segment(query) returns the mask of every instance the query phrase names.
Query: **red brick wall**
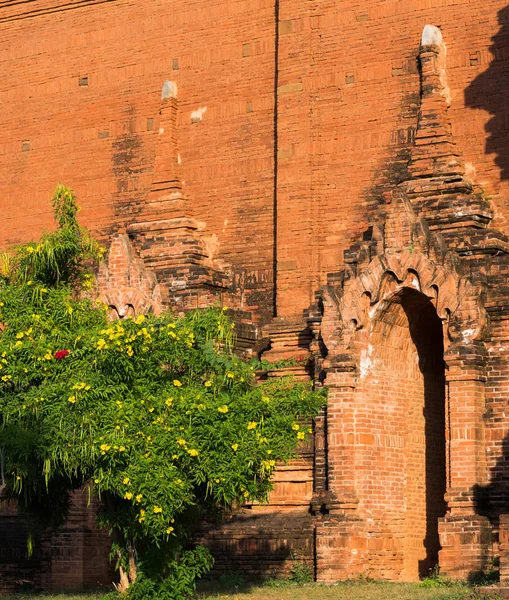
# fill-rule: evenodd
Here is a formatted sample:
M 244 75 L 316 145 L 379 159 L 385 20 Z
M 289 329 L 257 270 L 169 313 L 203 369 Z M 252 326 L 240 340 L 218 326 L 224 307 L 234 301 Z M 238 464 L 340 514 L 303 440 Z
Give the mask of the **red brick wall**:
M 83 221 L 107 239 L 108 234 L 130 221 L 148 192 L 153 166 L 162 81 L 176 80 L 179 90 L 179 143 L 185 187 L 191 198 L 195 218 L 205 223 L 215 255 L 233 265 L 237 290 L 243 303 L 267 319 L 272 311 L 274 149 L 278 149 L 277 176 L 278 309 L 281 315 L 298 314 L 309 305 L 324 274 L 341 266 L 343 249 L 368 225 L 368 214 L 378 193 L 399 177 L 415 126 L 419 83 L 415 56 L 424 24 L 440 24 L 447 46 L 452 125 L 458 145 L 496 205 L 498 223 L 506 229 L 508 184 L 499 174 L 509 147 L 504 118 L 492 113 L 505 105 L 503 86 L 509 74 L 508 61 L 503 53 L 505 29 L 496 43 L 498 60 L 491 65 L 490 40 L 500 29 L 496 15 L 506 4 L 501 0 L 483 2 L 442 0 L 424 1 L 306 2 L 279 0 L 278 73 L 275 69 L 275 0 L 204 2 L 197 0 L 177 0 L 170 5 L 162 0 L 117 0 L 110 2 L 42 0 L 36 5 L 3 3 L 0 7 L 1 102 L 0 201 L 4 217 L 0 226 L 1 246 L 32 237 L 53 224 L 47 200 L 59 180 L 75 188 L 83 207 Z M 277 145 L 274 141 L 274 86 L 279 90 L 277 106 Z M 191 112 L 206 107 L 201 121 L 192 122 Z M 502 136 L 489 133 L 494 122 Z
M 378 317 L 366 342 L 360 344 L 360 373 L 355 395 L 355 486 L 359 499 L 359 514 L 373 530 L 369 534 L 371 550 L 365 570 L 375 573 L 377 577 L 410 579 L 429 574 L 438 557 L 438 518 L 444 516 L 445 470 L 445 388 L 442 333 L 442 326 L 431 303 L 418 292 L 407 292 L 396 298 Z
M 425 0 L 348 2 L 279 0 L 205 2 L 196 0 L 141 0 L 83 1 L 41 0 L 37 6 L 0 2 L 2 82 L 0 86 L 2 140 L 0 150 L 1 247 L 30 238 L 52 224 L 48 199 L 58 180 L 74 187 L 83 206 L 83 220 L 106 242 L 136 218 L 153 182 L 162 83 L 175 80 L 178 90 L 177 138 L 184 186 L 194 218 L 201 222 L 210 256 L 233 268 L 232 299 L 263 322 L 277 312 L 272 351 L 276 351 L 277 327 L 297 322 L 328 274 L 343 268 L 343 251 L 363 239 L 362 232 L 384 217 L 383 194 L 405 178 L 419 107 L 419 76 L 416 58 L 424 24 L 440 25 L 447 49 L 447 86 L 454 139 L 466 162 L 469 176 L 483 187 L 496 211 L 494 226 L 509 234 L 509 137 L 507 131 L 509 68 L 506 4 L 500 0 Z M 272 500 L 283 510 L 296 505 L 302 514 L 314 493 L 338 492 L 317 534 L 317 564 L 326 559 L 325 579 L 334 576 L 334 554 L 323 549 L 343 544 L 359 573 L 367 567 L 381 576 L 412 578 L 433 563 L 437 545 L 436 520 L 443 515 L 445 437 L 449 446 L 448 516 L 441 520 L 444 564 L 463 576 L 482 560 L 459 559 L 469 528 L 475 532 L 471 555 L 484 559 L 489 540 L 484 496 L 501 513 L 506 489 L 504 407 L 507 388 L 504 321 L 493 324 L 494 344 L 480 334 L 465 327 L 448 358 L 448 387 L 452 392 L 448 436 L 444 433 L 445 389 L 440 327 L 434 312 L 422 302 L 406 306 L 404 301 L 391 304 L 359 346 L 361 372 L 338 359 L 337 374 L 332 365 L 326 384 L 338 386 L 330 395 L 326 452 L 330 489 L 311 489 L 310 458 L 293 472 L 282 472 Z M 385 240 L 390 252 L 413 255 L 412 225 L 403 209 L 388 225 Z M 453 228 L 442 235 L 451 248 L 479 247 L 479 231 L 461 234 Z M 480 295 L 490 266 L 480 260 L 463 265 Z M 493 261 L 491 311 L 507 296 L 503 263 L 499 285 L 494 277 L 500 263 Z M 343 436 L 342 423 L 352 416 L 353 439 Z M 303 535 L 302 556 L 310 552 L 310 528 Z M 485 421 L 490 482 L 485 481 Z M 490 356 L 485 408 L 486 339 Z M 492 253 L 503 255 L 505 240 Z M 433 262 L 446 260 L 428 250 Z M 360 556 L 369 556 L 369 565 L 361 565 Z M 330 348 L 341 338 L 338 328 Z M 342 521 L 340 510 L 354 517 Z

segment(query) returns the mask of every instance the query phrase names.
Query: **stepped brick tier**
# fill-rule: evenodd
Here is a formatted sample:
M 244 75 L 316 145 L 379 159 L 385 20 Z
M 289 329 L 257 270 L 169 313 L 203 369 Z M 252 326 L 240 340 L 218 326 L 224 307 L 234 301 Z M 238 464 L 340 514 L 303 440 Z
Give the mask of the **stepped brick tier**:
M 322 583 L 363 575 L 394 580 L 416 580 L 438 565 L 451 578 L 466 578 L 500 559 L 502 577 L 509 575 L 509 126 L 509 8 L 503 0 L 343 0 L 217 0 L 52 0 L 0 2 L 1 41 L 0 247 L 26 241 L 53 225 L 48 200 L 58 180 L 75 189 L 83 208 L 82 219 L 109 250 L 98 274 L 96 292 L 117 318 L 171 308 L 179 312 L 220 302 L 237 322 L 237 347 L 243 357 L 258 355 L 270 361 L 295 358 L 295 366 L 260 376 L 273 377 L 289 373 L 329 389 L 329 403 L 314 423 L 314 439 L 291 464 L 278 466 L 269 505 L 247 505 L 217 523 L 204 523 L 197 535 L 216 555 L 215 571 L 240 570 L 253 577 L 267 577 L 304 563 Z M 11 589 L 28 584 L 55 589 L 108 583 L 107 535 L 94 526 L 94 510 L 77 491 L 67 526 L 40 539 L 31 558 L 26 556 L 24 523 L 9 504 L 0 508 L 0 588 Z

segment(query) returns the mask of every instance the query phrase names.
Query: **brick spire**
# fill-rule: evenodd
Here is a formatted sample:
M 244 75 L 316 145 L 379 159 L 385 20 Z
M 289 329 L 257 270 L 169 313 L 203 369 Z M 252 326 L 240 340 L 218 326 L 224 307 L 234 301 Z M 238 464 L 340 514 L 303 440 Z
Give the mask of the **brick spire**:
M 158 283 L 162 284 L 161 293 L 163 303 L 172 304 L 176 292 L 181 300 L 188 297 L 185 301 L 191 307 L 195 306 L 197 289 L 205 287 L 210 293 L 198 294 L 207 298 L 204 302 L 210 301 L 209 294 L 213 295 L 227 286 L 227 279 L 224 274 L 214 268 L 200 232 L 203 227 L 191 216 L 189 200 L 182 189 L 177 144 L 177 116 L 178 110 L 177 87 L 174 82 L 166 81 L 163 86 L 160 112 L 160 122 L 156 150 L 153 181 L 146 201 L 136 221 L 128 226 L 127 231 L 140 250 L 140 255 L 146 267 L 156 273 Z
M 409 168 L 412 177 L 404 186 L 409 197 L 416 209 L 428 222 L 431 229 L 453 229 L 467 226 L 486 227 L 493 217 L 487 201 L 483 198 L 481 193 L 466 176 L 464 164 L 453 138 L 451 124 L 448 112 L 450 102 L 446 80 L 445 59 L 446 49 L 439 29 L 430 25 L 426 25 L 423 32 L 419 54 L 421 73 L 421 103 L 415 140 Z
M 156 149 L 154 169 L 154 176 L 149 194 L 139 218 L 141 220 L 158 220 L 170 217 L 184 217 L 189 209 L 189 204 L 182 190 L 178 152 L 177 135 L 177 121 L 178 109 L 177 86 L 175 82 L 166 81 L 163 86 L 159 116 L 159 128 Z

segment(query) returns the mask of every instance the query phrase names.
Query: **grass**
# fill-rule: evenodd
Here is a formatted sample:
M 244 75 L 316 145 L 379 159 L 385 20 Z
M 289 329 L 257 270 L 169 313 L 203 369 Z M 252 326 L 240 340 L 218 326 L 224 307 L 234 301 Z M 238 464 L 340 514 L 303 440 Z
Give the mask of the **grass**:
M 501 598 L 492 590 L 475 591 L 465 584 L 454 584 L 449 586 L 431 587 L 426 587 L 420 584 L 407 584 L 372 582 L 360 581 L 344 582 L 329 586 L 314 584 L 297 585 L 284 582 L 275 582 L 261 586 L 253 586 L 247 585 L 240 588 L 223 586 L 217 583 L 210 583 L 203 587 L 198 596 L 198 600 L 494 600 Z M 38 595 L 31 593 L 23 593 L 3 600 L 97 600 L 101 599 L 101 593 L 45 595 Z

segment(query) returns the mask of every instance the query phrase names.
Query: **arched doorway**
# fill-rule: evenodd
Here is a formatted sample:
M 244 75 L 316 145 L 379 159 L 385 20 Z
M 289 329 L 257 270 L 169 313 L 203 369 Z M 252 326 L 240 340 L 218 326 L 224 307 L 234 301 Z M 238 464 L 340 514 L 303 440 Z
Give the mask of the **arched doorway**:
M 360 447 L 356 453 L 357 470 L 356 485 L 359 495 L 359 510 L 367 524 L 371 548 L 369 552 L 369 569 L 383 577 L 410 580 L 427 575 L 437 563 L 439 550 L 438 521 L 446 512 L 444 497 L 446 486 L 445 396 L 444 352 L 442 323 L 429 297 L 410 287 L 403 287 L 379 303 L 366 338 L 360 345 L 360 375 L 356 393 L 356 429 Z

